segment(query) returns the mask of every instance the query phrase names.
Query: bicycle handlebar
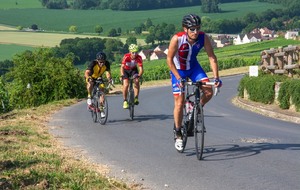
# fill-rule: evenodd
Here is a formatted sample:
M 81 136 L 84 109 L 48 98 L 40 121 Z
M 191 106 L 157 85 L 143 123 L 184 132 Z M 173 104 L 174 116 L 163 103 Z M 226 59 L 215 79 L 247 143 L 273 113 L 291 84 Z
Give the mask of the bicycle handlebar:
M 141 76 L 137 77 L 131 76 L 127 79 L 131 80 L 135 80 L 133 79 L 139 78 L 139 82 L 142 86 L 143 81 L 143 77 Z M 123 82 L 124 78 L 122 76 L 121 78 L 121 83 L 123 86 Z
M 217 95 L 220 91 L 219 87 L 215 87 L 215 82 L 206 82 L 198 81 L 196 82 L 189 81 L 185 82 L 185 84 L 186 85 L 193 86 L 191 85 L 200 86 L 204 85 L 213 86 L 214 88 L 214 96 L 218 96 Z
M 111 87 L 115 87 L 114 84 L 110 83 L 109 83 L 107 79 L 103 79 L 102 77 L 99 77 L 93 81 L 96 83 L 97 85 L 97 83 L 100 84 L 105 84 L 103 83 L 108 82 L 108 85 L 104 88 L 107 89 L 111 89 Z

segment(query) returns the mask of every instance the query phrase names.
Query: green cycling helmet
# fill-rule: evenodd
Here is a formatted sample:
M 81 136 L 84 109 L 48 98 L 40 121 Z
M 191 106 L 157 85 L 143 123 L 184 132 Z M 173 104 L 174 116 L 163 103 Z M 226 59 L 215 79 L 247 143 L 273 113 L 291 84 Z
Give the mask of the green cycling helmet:
M 138 45 L 134 44 L 130 44 L 128 49 L 129 49 L 130 52 L 138 52 Z

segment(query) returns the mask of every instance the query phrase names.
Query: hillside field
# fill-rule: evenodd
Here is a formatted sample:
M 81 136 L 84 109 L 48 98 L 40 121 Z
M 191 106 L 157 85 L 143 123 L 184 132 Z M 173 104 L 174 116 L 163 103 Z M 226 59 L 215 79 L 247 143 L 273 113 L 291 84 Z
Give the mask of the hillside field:
M 33 24 L 37 24 L 40 29 L 48 31 L 64 32 L 68 32 L 69 27 L 72 25 L 78 26 L 78 33 L 94 33 L 94 29 L 96 25 L 102 26 L 105 34 L 112 28 L 116 29 L 120 27 L 122 29 L 122 33 L 133 30 L 133 28 L 138 26 L 149 18 L 150 18 L 155 25 L 162 23 L 173 24 L 180 28 L 182 16 L 189 13 L 196 13 L 203 17 L 204 16 L 210 17 L 212 20 L 219 19 L 225 19 L 243 18 L 248 12 L 259 13 L 265 11 L 268 9 L 275 9 L 280 8 L 281 5 L 265 3 L 254 1 L 234 3 L 225 3 L 219 5 L 223 12 L 214 14 L 205 14 L 201 12 L 201 6 L 152 10 L 144 11 L 123 11 L 101 10 L 53 10 L 38 7 L 38 6 L 32 2 L 40 1 L 36 0 L 26 0 L 28 4 L 32 4 L 32 8 L 22 4 L 25 0 L 16 0 L 19 2 L 17 6 L 13 4 L 9 7 L 7 2 L 14 2 L 16 1 L 5 0 L 1 0 L 0 11 L 0 24 L 9 25 L 15 27 L 20 26 L 29 27 Z M 6 2 L 4 8 L 2 8 L 2 1 Z

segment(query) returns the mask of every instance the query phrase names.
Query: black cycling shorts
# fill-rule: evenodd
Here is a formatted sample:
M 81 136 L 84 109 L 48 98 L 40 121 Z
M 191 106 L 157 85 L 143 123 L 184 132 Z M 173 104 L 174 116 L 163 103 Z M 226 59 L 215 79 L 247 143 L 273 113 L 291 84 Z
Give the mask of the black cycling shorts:
M 123 79 L 127 79 L 136 74 L 138 74 L 138 70 L 139 69 L 135 68 L 131 70 L 125 70 L 124 68 L 124 74 Z

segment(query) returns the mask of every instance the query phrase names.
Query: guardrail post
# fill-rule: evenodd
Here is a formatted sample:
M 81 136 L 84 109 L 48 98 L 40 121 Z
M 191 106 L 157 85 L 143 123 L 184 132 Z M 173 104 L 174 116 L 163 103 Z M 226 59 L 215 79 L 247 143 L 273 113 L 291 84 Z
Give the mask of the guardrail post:
M 296 49 L 296 46 L 289 45 L 289 46 L 283 49 L 286 53 L 287 56 L 286 61 L 287 59 L 287 63 L 284 67 L 284 70 L 285 68 L 288 72 L 288 76 L 291 77 L 293 76 L 292 70 L 299 67 L 299 65 L 297 64 L 293 64 L 294 60 L 293 62 L 293 55 Z

